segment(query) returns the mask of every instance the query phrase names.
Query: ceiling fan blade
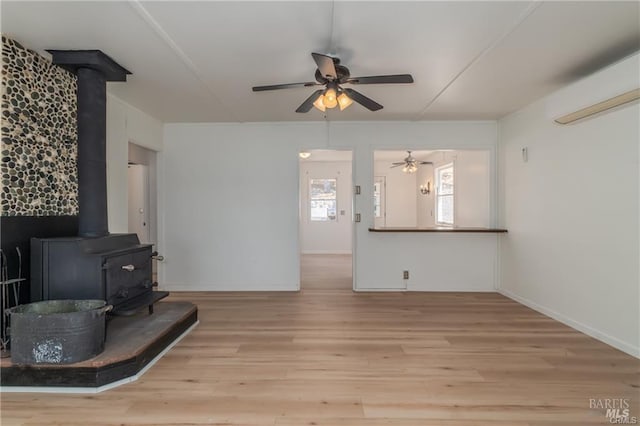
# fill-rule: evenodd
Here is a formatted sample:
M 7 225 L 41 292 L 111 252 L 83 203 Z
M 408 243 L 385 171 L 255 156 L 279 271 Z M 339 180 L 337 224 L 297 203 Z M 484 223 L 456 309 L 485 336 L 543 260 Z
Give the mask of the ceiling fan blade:
M 399 75 L 386 75 L 378 76 L 356 77 L 351 78 L 346 81 L 346 83 L 357 84 L 382 84 L 405 83 L 414 83 L 413 77 L 409 74 L 401 74 Z
M 396 164 L 389 167 L 391 168 L 399 167 L 405 165 L 405 163 L 401 163 L 403 164 Z
M 402 165 L 407 163 L 404 161 L 400 162 L 394 162 L 390 164 L 397 165 Z
M 346 89 L 343 89 L 348 95 L 351 99 L 360 104 L 366 108 L 372 111 L 376 111 L 381 109 L 384 107 L 371 99 L 356 91 L 347 87 Z
M 328 78 L 333 80 L 337 79 L 337 75 L 333 59 L 332 57 L 325 55 L 316 53 L 312 53 L 312 56 L 317 65 L 317 66 L 321 73 L 323 77 Z
M 317 90 L 300 105 L 296 110 L 297 113 L 306 113 L 313 107 L 313 103 L 322 95 L 323 91 L 324 90 Z
M 434 162 L 426 161 L 422 161 L 418 163 L 421 165 L 432 165 L 433 163 Z
M 275 85 L 255 86 L 251 88 L 254 92 L 274 90 L 291 88 L 298 87 L 310 87 L 320 85 L 319 83 L 313 82 L 302 82 L 300 83 L 279 84 Z

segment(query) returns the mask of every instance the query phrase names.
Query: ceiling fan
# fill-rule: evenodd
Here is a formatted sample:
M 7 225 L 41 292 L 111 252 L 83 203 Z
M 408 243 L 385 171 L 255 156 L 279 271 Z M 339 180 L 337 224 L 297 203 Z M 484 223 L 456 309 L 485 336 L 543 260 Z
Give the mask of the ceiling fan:
M 353 89 L 340 87 L 344 84 L 384 84 L 413 83 L 413 77 L 409 74 L 357 77 L 351 77 L 348 68 L 340 64 L 340 58 L 312 52 L 312 56 L 318 67 L 315 73 L 316 82 L 306 82 L 260 86 L 256 86 L 251 89 L 255 92 L 300 87 L 326 86 L 325 88 L 317 90 L 310 96 L 295 110 L 299 113 L 306 113 L 314 106 L 322 111 L 339 106 L 340 110 L 347 108 L 354 101 L 372 111 L 381 110 L 383 106 Z
M 402 171 L 406 173 L 413 173 L 417 171 L 418 165 L 422 165 L 433 164 L 433 162 L 423 161 L 419 161 L 411 155 L 411 151 L 407 151 L 408 155 L 403 161 L 399 162 L 393 162 L 391 168 L 404 166 Z

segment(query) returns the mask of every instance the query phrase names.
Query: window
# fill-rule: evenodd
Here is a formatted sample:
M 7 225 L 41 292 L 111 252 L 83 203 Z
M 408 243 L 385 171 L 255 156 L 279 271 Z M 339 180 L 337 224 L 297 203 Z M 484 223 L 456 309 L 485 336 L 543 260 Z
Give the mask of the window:
M 379 219 L 382 215 L 381 202 L 381 192 L 382 182 L 378 180 L 374 183 L 374 217 Z
M 337 207 L 336 195 L 337 181 L 336 179 L 310 179 L 310 188 L 309 192 L 310 206 L 310 221 L 336 221 L 337 217 L 336 213 Z
M 454 221 L 454 168 L 452 163 L 443 166 L 436 169 L 436 221 L 438 224 L 453 225 Z

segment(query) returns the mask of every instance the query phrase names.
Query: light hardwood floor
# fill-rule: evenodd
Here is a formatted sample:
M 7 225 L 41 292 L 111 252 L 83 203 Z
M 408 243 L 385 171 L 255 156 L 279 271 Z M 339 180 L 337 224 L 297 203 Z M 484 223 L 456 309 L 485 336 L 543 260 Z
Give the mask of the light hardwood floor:
M 607 424 L 603 410 L 589 409 L 590 398 L 627 398 L 631 404 L 631 414 L 639 417 L 640 361 L 495 293 L 352 293 L 349 256 L 304 256 L 302 291 L 298 293 L 173 293 L 172 299 L 197 301 L 201 324 L 138 381 L 98 395 L 2 394 L 2 425 L 240 425 L 349 425 L 445 425 L 566 425 Z

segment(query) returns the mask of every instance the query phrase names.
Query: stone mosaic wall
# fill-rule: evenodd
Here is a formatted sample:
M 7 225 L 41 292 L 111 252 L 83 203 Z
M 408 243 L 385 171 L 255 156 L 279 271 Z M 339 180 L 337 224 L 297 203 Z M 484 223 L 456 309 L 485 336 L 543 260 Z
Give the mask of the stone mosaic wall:
M 2 216 L 49 216 L 78 215 L 77 187 L 77 123 L 76 118 L 77 100 L 76 96 L 77 86 L 76 77 L 37 54 L 22 47 L 19 43 L 2 35 L 2 63 L 1 104 L 2 110 L 0 124 L 2 136 L 0 169 L 1 181 L 0 203 Z

